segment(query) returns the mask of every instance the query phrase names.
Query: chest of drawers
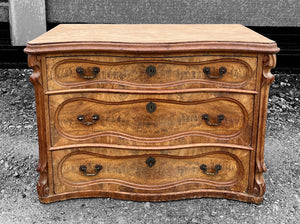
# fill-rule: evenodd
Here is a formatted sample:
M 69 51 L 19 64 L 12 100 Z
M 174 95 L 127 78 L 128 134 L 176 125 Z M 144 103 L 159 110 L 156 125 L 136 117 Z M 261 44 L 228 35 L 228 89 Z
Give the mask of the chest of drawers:
M 28 64 L 34 70 L 30 78 L 35 87 L 39 141 L 39 162 L 37 170 L 41 173 L 37 185 L 38 194 L 41 202 L 46 203 L 73 198 L 92 197 L 106 197 L 142 201 L 162 201 L 189 198 L 214 197 L 225 198 L 257 203 L 262 201 L 265 190 L 265 183 L 262 175 L 266 168 L 264 162 L 264 141 L 269 87 L 274 78 L 270 71 L 276 64 L 275 54 L 278 50 L 276 43 L 240 25 L 60 25 L 27 44 L 25 51 L 28 55 Z

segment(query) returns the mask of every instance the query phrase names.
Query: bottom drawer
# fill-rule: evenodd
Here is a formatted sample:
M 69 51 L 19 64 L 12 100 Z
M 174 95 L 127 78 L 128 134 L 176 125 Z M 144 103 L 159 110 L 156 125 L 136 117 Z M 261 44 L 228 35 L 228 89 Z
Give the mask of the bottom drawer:
M 171 150 L 154 151 L 130 150 L 111 148 L 82 148 L 54 151 L 52 151 L 54 184 L 54 193 L 59 194 L 59 193 L 90 190 L 107 192 L 126 193 L 144 193 L 142 194 L 179 192 L 202 189 L 214 189 L 231 190 L 241 192 L 245 192 L 248 186 L 250 150 L 240 149 L 202 147 L 204 148 L 187 148 Z

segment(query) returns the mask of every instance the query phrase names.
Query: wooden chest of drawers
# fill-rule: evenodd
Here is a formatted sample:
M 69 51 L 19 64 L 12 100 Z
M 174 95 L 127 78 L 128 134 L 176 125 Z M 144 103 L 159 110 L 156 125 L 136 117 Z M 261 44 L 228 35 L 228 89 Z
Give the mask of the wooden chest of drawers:
M 264 140 L 269 86 L 274 78 L 270 71 L 276 64 L 275 53 L 279 51 L 276 43 L 240 25 L 61 25 L 30 42 L 25 50 L 28 55 L 28 62 L 33 71 L 30 79 L 35 86 L 40 157 L 38 169 L 40 176 L 37 186 L 40 201 L 46 203 L 72 198 L 89 197 L 107 197 L 143 201 L 162 201 L 188 198 L 215 197 L 225 198 L 257 203 L 262 201 L 265 190 L 265 185 L 262 173 L 267 170 L 264 163 Z

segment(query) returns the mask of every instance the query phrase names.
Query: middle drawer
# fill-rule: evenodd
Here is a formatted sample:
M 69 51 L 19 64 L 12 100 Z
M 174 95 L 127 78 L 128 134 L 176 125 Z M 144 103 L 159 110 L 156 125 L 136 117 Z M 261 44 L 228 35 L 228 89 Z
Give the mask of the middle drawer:
M 71 144 L 98 143 L 124 145 L 147 146 L 157 146 L 200 143 L 227 143 L 243 145 L 247 146 L 251 145 L 251 138 L 253 115 L 253 95 L 248 95 L 212 92 L 213 93 L 152 94 L 88 93 L 81 93 L 57 95 L 50 95 L 49 99 L 50 111 L 50 120 L 51 142 L 51 146 L 61 146 Z

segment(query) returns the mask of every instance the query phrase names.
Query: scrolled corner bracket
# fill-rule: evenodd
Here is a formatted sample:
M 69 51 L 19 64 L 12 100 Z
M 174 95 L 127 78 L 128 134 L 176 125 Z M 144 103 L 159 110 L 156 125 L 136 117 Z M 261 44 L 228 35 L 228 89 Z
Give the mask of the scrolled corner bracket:
M 44 197 L 48 197 L 49 195 L 48 177 L 47 164 L 46 162 L 45 162 L 39 162 L 37 169 L 37 170 L 40 174 L 39 181 L 38 179 L 37 186 L 37 190 L 39 197 L 44 198 Z
M 275 78 L 273 74 L 271 73 L 271 69 L 275 67 L 276 65 L 276 55 L 274 54 L 263 55 L 263 75 L 265 79 L 267 85 L 269 85 L 273 82 Z
M 266 186 L 265 181 L 263 176 L 263 172 L 266 172 L 267 170 L 266 166 L 264 162 L 263 158 L 257 158 L 256 161 L 256 169 L 254 179 L 254 185 L 253 192 L 256 197 L 261 197 L 265 194 L 266 188 Z
M 255 174 L 255 179 L 254 188 L 253 192 L 256 197 L 262 197 L 264 195 L 266 188 L 265 182 L 263 177 L 263 173 L 261 172 L 259 172 Z
M 258 157 L 257 155 L 256 162 L 256 172 L 262 173 L 267 171 L 267 168 L 264 161 L 263 154 L 262 152 Z
M 33 73 L 30 76 L 30 80 L 31 82 L 34 86 L 41 85 L 40 76 L 41 78 L 41 56 L 39 55 L 33 55 L 29 54 L 28 57 L 28 66 L 33 69 Z

